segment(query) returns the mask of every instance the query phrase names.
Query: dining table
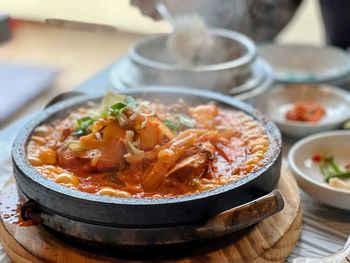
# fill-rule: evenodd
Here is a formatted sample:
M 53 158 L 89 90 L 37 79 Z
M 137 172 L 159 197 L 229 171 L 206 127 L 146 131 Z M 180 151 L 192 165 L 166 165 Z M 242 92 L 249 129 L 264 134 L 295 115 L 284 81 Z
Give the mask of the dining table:
M 137 39 L 140 35 L 118 32 L 119 36 L 102 35 L 101 38 L 109 39 L 109 44 L 100 40 L 91 40 L 90 33 L 70 32 L 72 39 L 66 43 L 67 33 L 60 32 L 60 29 L 55 29 L 55 39 L 47 40 L 52 32 L 44 26 L 33 23 L 28 23 L 27 27 L 23 28 L 20 36 L 14 35 L 15 43 L 21 43 L 25 49 L 26 55 L 31 58 L 38 56 L 39 62 L 43 55 L 35 51 L 38 47 L 29 41 L 22 39 L 22 35 L 29 34 L 29 32 L 36 34 L 37 40 L 31 40 L 38 44 L 41 37 L 46 42 L 62 41 L 49 52 L 50 60 L 45 61 L 60 66 L 64 69 L 53 84 L 53 87 L 28 105 L 24 105 L 19 112 L 13 116 L 5 123 L 0 123 L 0 187 L 3 187 L 7 180 L 12 176 L 11 155 L 12 143 L 19 129 L 31 118 L 43 108 L 46 102 L 59 93 L 71 90 L 80 91 L 89 94 L 103 94 L 106 90 L 113 89 L 109 76 L 110 69 L 118 58 L 126 52 L 128 46 Z M 299 241 L 285 262 L 292 262 L 297 257 L 320 257 L 335 253 L 344 246 L 350 233 L 350 211 L 341 210 L 329 207 L 319 203 L 300 190 L 302 202 L 303 225 Z M 15 54 L 21 50 L 12 43 L 0 48 L 0 58 L 19 60 L 21 54 Z M 297 140 L 283 137 L 283 162 L 287 162 L 288 150 Z M 11 262 L 4 249 L 0 246 L 0 263 Z M 90 41 L 94 43 L 77 42 L 73 50 L 67 46 L 72 44 L 77 37 L 80 33 L 80 40 Z M 73 56 L 66 55 L 64 59 L 60 57 L 62 49 L 69 53 Z M 98 57 L 96 53 L 104 53 Z M 91 54 L 90 58 L 85 54 Z M 41 31 L 46 30 L 46 34 Z

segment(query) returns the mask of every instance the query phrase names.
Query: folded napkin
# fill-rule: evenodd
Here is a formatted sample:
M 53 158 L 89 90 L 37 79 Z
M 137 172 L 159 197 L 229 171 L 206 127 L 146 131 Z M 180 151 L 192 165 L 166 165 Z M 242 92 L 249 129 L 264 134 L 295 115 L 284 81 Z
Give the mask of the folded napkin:
M 50 68 L 34 66 L 13 64 L 2 62 L 0 62 L 0 123 L 4 121 L 19 109 L 23 109 L 27 103 L 49 87 L 58 71 Z

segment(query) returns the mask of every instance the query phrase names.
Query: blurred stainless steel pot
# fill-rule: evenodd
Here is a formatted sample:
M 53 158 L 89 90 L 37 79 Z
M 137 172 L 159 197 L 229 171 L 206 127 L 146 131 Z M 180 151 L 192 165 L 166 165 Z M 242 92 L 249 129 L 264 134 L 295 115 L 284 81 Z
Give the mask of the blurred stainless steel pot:
M 129 69 L 127 78 L 132 79 L 134 83 L 144 85 L 183 86 L 192 87 L 216 91 L 226 93 L 233 91 L 236 86 L 245 82 L 251 76 L 251 66 L 256 57 L 256 48 L 254 43 L 247 37 L 239 33 L 229 30 L 212 28 L 210 31 L 217 40 L 221 42 L 223 51 L 227 52 L 227 60 L 219 62 L 215 64 L 195 66 L 190 68 L 183 68 L 175 63 L 167 49 L 166 42 L 168 38 L 167 34 L 152 36 L 143 38 L 134 44 L 129 51 L 128 56 Z

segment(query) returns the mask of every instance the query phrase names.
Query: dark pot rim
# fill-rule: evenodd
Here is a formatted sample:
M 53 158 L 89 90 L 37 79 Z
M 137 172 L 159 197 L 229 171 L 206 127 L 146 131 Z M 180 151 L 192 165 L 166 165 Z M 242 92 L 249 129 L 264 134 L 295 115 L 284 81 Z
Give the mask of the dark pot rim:
M 125 198 L 111 197 L 88 193 L 68 188 L 46 178 L 42 175 L 32 166 L 27 162 L 26 146 L 29 138 L 35 127 L 65 110 L 78 107 L 83 105 L 87 102 L 93 100 L 97 100 L 103 97 L 102 95 L 94 96 L 81 96 L 72 98 L 53 105 L 44 110 L 35 117 L 20 130 L 13 144 L 12 155 L 13 164 L 20 174 L 39 186 L 46 188 L 46 190 L 83 201 L 88 201 L 108 204 L 141 206 L 154 205 L 175 204 L 194 201 L 215 196 L 235 189 L 254 180 L 270 168 L 277 160 L 281 152 L 281 135 L 275 124 L 264 116 L 258 111 L 249 105 L 231 97 L 214 92 L 205 90 L 194 89 L 173 87 L 174 88 L 151 87 L 153 88 L 143 88 L 124 90 L 120 93 L 133 95 L 136 94 L 140 95 L 150 93 L 158 93 L 180 95 L 189 95 L 197 97 L 201 99 L 214 101 L 244 112 L 256 119 L 263 126 L 269 137 L 270 145 L 265 158 L 265 165 L 260 169 L 255 172 L 249 174 L 238 180 L 207 191 L 187 195 L 165 198 Z

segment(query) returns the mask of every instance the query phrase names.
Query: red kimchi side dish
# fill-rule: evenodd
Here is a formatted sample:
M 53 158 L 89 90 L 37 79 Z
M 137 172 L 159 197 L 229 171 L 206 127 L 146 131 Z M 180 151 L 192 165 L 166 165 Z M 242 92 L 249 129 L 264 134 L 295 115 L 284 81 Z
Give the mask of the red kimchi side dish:
M 169 197 L 194 193 L 214 188 L 235 181 L 264 166 L 264 158 L 269 146 L 269 139 L 261 124 L 245 113 L 224 108 L 212 103 L 194 106 L 189 106 L 182 100 L 169 104 L 140 100 L 108 92 L 100 107 L 89 104 L 72 112 L 64 119 L 41 125 L 35 129 L 27 146 L 28 160 L 43 176 L 67 187 L 90 193 L 119 197 Z
M 317 122 L 323 118 L 326 112 L 324 108 L 316 103 L 311 101 L 299 101 L 294 103 L 292 109 L 286 112 L 286 119 L 289 120 L 295 121 L 310 122 Z

